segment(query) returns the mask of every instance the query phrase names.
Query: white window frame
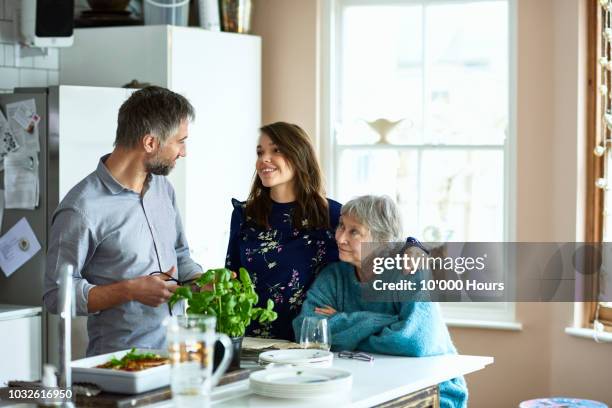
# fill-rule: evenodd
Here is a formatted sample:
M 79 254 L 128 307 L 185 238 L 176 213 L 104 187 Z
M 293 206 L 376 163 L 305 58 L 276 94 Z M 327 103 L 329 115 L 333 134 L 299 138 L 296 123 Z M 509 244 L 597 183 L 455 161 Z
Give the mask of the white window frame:
M 335 197 L 338 190 L 335 169 L 341 147 L 337 146 L 335 140 L 336 135 L 335 128 L 338 107 L 337 90 L 341 68 L 333 69 L 340 62 L 342 25 L 341 16 L 342 8 L 349 5 L 387 5 L 447 3 L 469 3 L 494 0 L 318 0 L 319 16 L 318 61 L 319 105 L 318 148 L 323 170 L 326 176 L 329 196 Z M 517 0 L 497 0 L 507 2 L 508 6 L 509 52 L 508 133 L 504 146 L 504 242 L 516 242 L 516 142 L 517 36 Z M 489 304 L 477 303 L 441 304 L 446 321 L 450 326 L 471 327 L 482 327 L 515 330 L 520 330 L 520 324 L 516 322 L 516 310 L 514 302 L 498 303 L 496 308 Z M 478 145 L 468 145 L 469 149 L 479 149 Z M 458 147 L 451 144 L 450 149 Z M 343 148 L 354 148 L 350 145 Z M 378 147 L 369 146 L 373 149 Z

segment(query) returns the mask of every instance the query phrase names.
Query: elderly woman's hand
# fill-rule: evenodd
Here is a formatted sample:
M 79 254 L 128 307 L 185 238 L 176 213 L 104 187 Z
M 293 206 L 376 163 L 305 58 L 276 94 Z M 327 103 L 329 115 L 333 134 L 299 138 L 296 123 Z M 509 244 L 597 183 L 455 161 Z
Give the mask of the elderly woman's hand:
M 333 315 L 338 312 L 330 306 L 326 306 L 322 308 L 318 307 L 315 307 L 315 313 L 318 314 L 326 316 L 333 316 Z

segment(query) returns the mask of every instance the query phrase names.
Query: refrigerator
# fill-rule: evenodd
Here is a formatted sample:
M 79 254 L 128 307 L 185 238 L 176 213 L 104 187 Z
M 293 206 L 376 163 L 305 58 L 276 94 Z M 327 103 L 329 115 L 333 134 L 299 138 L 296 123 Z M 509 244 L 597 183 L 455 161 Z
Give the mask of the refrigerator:
M 7 278 L 4 273 L 0 273 L 0 304 L 42 306 L 43 284 L 47 245 L 52 215 L 61 200 L 72 187 L 96 168 L 99 158 L 112 150 L 114 141 L 119 107 L 134 90 L 115 88 L 75 86 L 55 86 L 46 88 L 16 88 L 14 93 L 0 94 L 0 107 L 6 117 L 6 105 L 14 102 L 34 100 L 40 120 L 37 124 L 40 150 L 38 154 L 39 199 L 37 207 L 33 210 L 17 209 L 5 209 L 0 234 L 4 234 L 22 218 L 27 220 L 41 246 L 41 250 Z M 58 346 L 57 318 L 43 312 L 41 322 L 42 344 L 41 361 L 56 362 Z M 83 320 L 76 320 L 73 331 L 84 332 Z M 74 336 L 73 347 L 78 349 L 85 346 Z M 0 185 L 4 188 L 4 173 L 0 173 Z

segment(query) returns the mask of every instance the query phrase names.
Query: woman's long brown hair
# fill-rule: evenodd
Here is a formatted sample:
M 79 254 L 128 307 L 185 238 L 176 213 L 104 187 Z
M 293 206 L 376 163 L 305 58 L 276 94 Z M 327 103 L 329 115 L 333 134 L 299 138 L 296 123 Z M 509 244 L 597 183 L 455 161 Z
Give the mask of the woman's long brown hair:
M 330 228 L 328 206 L 323 187 L 321 172 L 313 147 L 306 132 L 297 125 L 284 122 L 277 122 L 261 127 L 260 131 L 272 140 L 288 162 L 294 172 L 294 184 L 296 201 L 292 216 L 292 222 L 293 228 L 302 229 L 309 229 Z M 246 203 L 246 217 L 257 225 L 264 228 L 270 227 L 268 220 L 272 207 L 272 200 L 270 196 L 270 188 L 264 186 L 256 171 L 250 193 Z

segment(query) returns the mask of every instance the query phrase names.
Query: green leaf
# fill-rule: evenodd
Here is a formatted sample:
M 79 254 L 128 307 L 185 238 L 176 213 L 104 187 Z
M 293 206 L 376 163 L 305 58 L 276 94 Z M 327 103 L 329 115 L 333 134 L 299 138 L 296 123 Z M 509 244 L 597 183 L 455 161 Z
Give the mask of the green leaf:
M 181 299 L 187 299 L 189 314 L 202 314 L 213 315 L 217 317 L 217 330 L 231 336 L 243 336 L 252 319 L 263 323 L 277 319 L 277 314 L 273 311 L 274 301 L 268 300 L 265 308 L 255 307 L 259 299 L 252 281 L 245 267 L 239 269 L 238 277 L 232 277 L 232 272 L 225 268 L 209 269 L 196 281 L 196 285 L 201 287 L 212 283 L 212 290 L 192 293 L 188 287 L 179 287 L 170 300 L 175 302 Z
M 181 286 L 183 287 L 178 287 L 174 293 L 173 296 L 175 295 L 183 298 L 188 300 L 192 299 L 192 293 L 191 289 L 187 286 Z
M 234 296 L 230 295 L 225 300 L 224 302 L 225 306 L 225 311 L 228 315 L 232 315 L 234 312 L 234 308 L 236 307 L 237 303 Z
M 216 276 L 216 282 L 220 283 L 227 282 L 229 281 L 231 277 L 231 273 L 228 269 L 224 268 L 219 269 L 215 270 Z
M 168 303 L 171 309 L 180 299 L 180 297 L 175 293 L 169 298 Z
M 245 287 L 251 287 L 252 285 L 252 281 L 246 269 L 242 267 L 239 270 L 239 274 L 240 280 Z
M 201 287 L 210 283 L 214 281 L 215 275 L 214 270 L 208 270 L 208 271 L 201 275 L 197 281 L 196 280 L 196 285 L 200 287 Z
M 207 304 L 211 302 L 212 302 L 215 297 L 215 293 L 210 291 L 204 291 L 206 292 L 201 292 L 196 294 L 197 297 L 200 302 Z

